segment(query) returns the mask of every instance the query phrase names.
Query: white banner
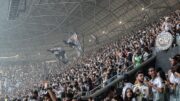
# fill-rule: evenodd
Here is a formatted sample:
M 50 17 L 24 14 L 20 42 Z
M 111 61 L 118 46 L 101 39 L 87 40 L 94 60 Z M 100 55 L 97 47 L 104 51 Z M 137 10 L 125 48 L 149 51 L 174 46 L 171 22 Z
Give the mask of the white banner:
M 163 32 L 160 33 L 156 38 L 156 48 L 159 50 L 167 50 L 172 44 L 173 40 L 173 36 L 168 32 L 163 31 Z

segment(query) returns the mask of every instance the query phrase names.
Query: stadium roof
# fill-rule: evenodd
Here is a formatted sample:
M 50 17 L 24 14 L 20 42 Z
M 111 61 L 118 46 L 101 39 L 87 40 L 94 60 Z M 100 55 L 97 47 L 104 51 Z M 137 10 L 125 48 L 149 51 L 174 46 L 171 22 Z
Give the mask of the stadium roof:
M 67 52 L 68 57 L 73 57 L 75 53 L 73 49 L 68 47 L 64 45 L 63 40 L 68 38 L 74 32 L 78 33 L 78 35 L 84 50 L 95 47 L 109 41 L 113 40 L 119 36 L 129 33 L 136 29 L 141 27 L 145 24 L 150 22 L 157 18 L 163 14 L 172 11 L 176 6 L 174 5 L 179 5 L 179 0 L 0 0 L 0 10 L 1 14 L 0 19 L 0 57 L 7 57 L 6 60 L 32 60 L 53 59 L 54 57 L 49 53 L 46 50 L 50 48 L 59 46 L 64 47 Z

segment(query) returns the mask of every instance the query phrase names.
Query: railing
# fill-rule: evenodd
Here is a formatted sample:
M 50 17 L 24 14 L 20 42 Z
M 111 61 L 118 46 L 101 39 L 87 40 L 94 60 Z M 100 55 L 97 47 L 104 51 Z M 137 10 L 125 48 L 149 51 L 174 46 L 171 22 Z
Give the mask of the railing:
M 89 98 L 90 97 L 95 97 L 101 94 L 109 89 L 109 87 L 114 86 L 124 79 L 124 75 L 120 75 L 118 74 L 114 76 L 107 80 L 106 82 L 102 83 L 101 84 L 90 91 L 82 92 L 76 96 L 80 96 L 81 98 L 81 99 L 85 100 Z M 148 64 L 155 59 L 156 55 L 152 55 L 148 60 L 144 62 L 138 67 L 134 68 L 131 70 L 125 73 L 125 74 L 130 75 L 134 74 L 135 73 L 139 70 L 143 68 L 142 67 L 146 66 Z M 130 66 L 126 69 L 130 69 L 135 66 L 132 65 Z

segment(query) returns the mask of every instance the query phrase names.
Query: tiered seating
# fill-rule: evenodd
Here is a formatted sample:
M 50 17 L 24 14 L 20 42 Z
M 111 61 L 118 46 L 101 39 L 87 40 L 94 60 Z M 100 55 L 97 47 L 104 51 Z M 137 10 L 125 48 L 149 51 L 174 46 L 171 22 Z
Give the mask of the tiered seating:
M 124 36 L 117 41 L 105 45 L 101 48 L 79 59 L 69 66 L 67 70 L 60 73 L 52 74 L 54 73 L 50 73 L 49 72 L 47 81 L 45 81 L 36 86 L 36 92 L 31 92 L 35 95 L 31 98 L 29 99 L 44 99 L 44 97 L 48 98 L 54 101 L 55 98 L 64 99 L 68 101 L 70 101 L 66 99 L 72 99 L 76 95 L 82 92 L 86 92 L 90 91 L 100 85 L 101 88 L 105 87 L 108 84 L 113 80 L 108 80 L 111 78 L 116 75 L 121 75 L 121 74 L 129 71 L 129 66 L 134 65 L 130 70 L 137 68 L 150 57 L 154 48 L 156 36 L 162 31 L 166 31 L 170 32 L 175 37 L 177 32 L 178 33 L 179 29 L 174 27 L 179 24 L 180 24 L 179 20 L 180 20 L 179 12 L 172 12 L 170 15 L 160 19 L 160 21 L 147 26 L 144 28 L 138 31 L 137 32 L 127 36 Z M 108 95 L 104 98 L 107 99 L 114 99 L 118 100 L 115 96 L 111 97 Z M 38 91 L 39 96 L 35 96 Z M 27 94 L 21 94 L 24 96 Z M 126 99 L 123 97 L 122 95 L 122 99 Z M 179 73 L 177 72 L 175 68 L 175 72 Z M 103 85 L 99 84 L 103 83 Z M 52 67 L 50 68 L 53 68 L 53 64 Z M 55 94 L 51 93 L 54 92 Z M 108 93 L 109 94 L 113 92 Z M 178 61 L 180 60 L 175 60 Z

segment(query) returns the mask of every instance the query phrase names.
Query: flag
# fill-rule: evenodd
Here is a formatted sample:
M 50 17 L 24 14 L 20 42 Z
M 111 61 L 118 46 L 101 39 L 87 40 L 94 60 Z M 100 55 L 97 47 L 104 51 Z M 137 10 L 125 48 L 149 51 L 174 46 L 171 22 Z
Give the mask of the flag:
M 58 60 L 61 60 L 65 65 L 68 61 L 68 57 L 67 59 L 66 53 L 64 49 L 60 47 L 58 47 L 54 48 L 48 49 L 48 51 L 54 54 Z
M 79 41 L 78 37 L 76 33 L 73 33 L 73 35 L 71 37 L 64 41 L 64 43 L 68 45 L 73 48 L 76 48 L 74 49 L 78 52 L 77 53 L 79 57 L 82 51 L 81 45 Z

